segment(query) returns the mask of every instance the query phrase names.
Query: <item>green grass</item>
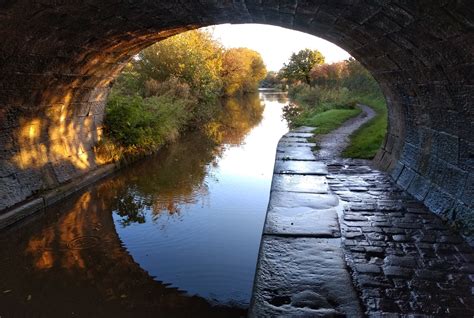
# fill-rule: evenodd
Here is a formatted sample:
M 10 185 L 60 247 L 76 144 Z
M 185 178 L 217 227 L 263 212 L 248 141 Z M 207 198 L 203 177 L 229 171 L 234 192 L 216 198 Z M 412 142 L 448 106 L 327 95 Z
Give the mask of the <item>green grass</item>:
M 364 96 L 357 96 L 357 100 L 375 110 L 376 116 L 371 120 L 363 125 L 350 136 L 350 145 L 343 151 L 342 156 L 348 158 L 372 159 L 376 154 L 384 140 L 387 128 L 387 109 L 385 101 L 382 96 L 373 96 L 368 95 Z
M 295 126 L 309 126 L 316 127 L 318 128 L 314 131 L 319 134 L 326 134 L 339 127 L 346 121 L 360 114 L 361 111 L 358 107 L 353 109 L 332 109 L 322 112 L 317 111 L 304 113 L 302 116 L 295 121 Z
M 307 126 L 318 127 L 315 131 L 318 135 L 327 134 L 341 126 L 345 122 L 361 113 L 361 109 L 353 107 L 358 103 L 362 103 L 370 107 L 376 112 L 376 116 L 353 133 L 350 137 L 350 144 L 342 153 L 342 157 L 353 158 L 372 159 L 376 154 L 385 137 L 387 128 L 387 107 L 383 96 L 380 91 L 373 91 L 373 93 L 358 93 L 344 89 L 316 89 L 302 85 L 291 88 L 289 94 L 291 99 L 296 103 L 297 107 L 289 107 L 286 111 L 284 108 L 285 118 L 290 122 L 290 127 Z

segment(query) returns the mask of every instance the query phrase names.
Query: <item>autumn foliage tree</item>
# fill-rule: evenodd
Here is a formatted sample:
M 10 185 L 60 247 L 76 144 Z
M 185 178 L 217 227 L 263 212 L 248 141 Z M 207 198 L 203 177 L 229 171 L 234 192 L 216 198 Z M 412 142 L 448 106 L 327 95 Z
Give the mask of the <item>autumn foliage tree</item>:
M 226 50 L 207 31 L 193 30 L 163 40 L 145 49 L 127 64 L 123 72 L 116 80 L 108 99 L 105 123 L 105 132 L 109 142 L 104 144 L 102 148 L 107 158 L 120 157 L 120 155 L 109 155 L 108 149 L 115 149 L 117 144 L 124 147 L 124 151 L 147 150 L 153 149 L 162 144 L 173 140 L 187 129 L 201 129 L 216 118 L 222 110 L 218 100 L 223 95 L 240 95 L 257 90 L 259 83 L 266 75 L 266 70 L 262 59 L 258 52 L 243 48 Z
M 250 92 L 256 91 L 260 82 L 265 78 L 267 71 L 264 63 L 259 53 L 247 48 L 233 48 L 225 51 L 223 55 L 222 70 L 221 74 L 223 81 L 223 93 L 228 96 L 239 95 Z
M 348 75 L 348 70 L 346 61 L 339 62 L 330 64 L 319 64 L 314 66 L 310 72 L 310 76 L 312 83 L 316 85 L 334 87 L 332 86 L 340 85 L 340 81 Z
M 313 68 L 317 65 L 323 64 L 325 62 L 325 58 L 319 50 L 304 49 L 297 53 L 293 53 L 290 58 L 289 62 L 285 64 L 281 71 L 282 76 L 287 79 L 291 82 L 296 82 L 300 81 L 305 83 L 311 86 L 311 80 L 310 73 Z
M 201 101 L 212 101 L 220 93 L 222 85 L 221 73 L 222 65 L 222 56 L 223 50 L 220 44 L 214 40 L 207 32 L 197 31 L 189 31 L 169 38 L 153 45 L 147 48 L 140 53 L 134 63 L 136 71 L 140 74 L 142 82 L 151 79 L 159 82 L 163 82 L 173 77 L 188 84 Z

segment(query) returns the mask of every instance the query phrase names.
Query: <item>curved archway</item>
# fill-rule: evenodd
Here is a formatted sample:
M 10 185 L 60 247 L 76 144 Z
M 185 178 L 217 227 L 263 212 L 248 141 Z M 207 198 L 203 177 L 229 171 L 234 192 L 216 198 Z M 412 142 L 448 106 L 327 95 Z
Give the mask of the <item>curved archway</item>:
M 265 23 L 298 30 L 324 38 L 342 47 L 367 67 L 378 81 L 386 97 L 389 110 L 389 128 L 386 140 L 375 160 L 381 167 L 390 171 L 400 185 L 426 204 L 434 212 L 443 214 L 452 220 L 468 224 L 473 222 L 474 142 L 472 130 L 473 114 L 473 11 L 467 0 L 449 1 L 369 1 L 349 0 L 331 1 L 285 0 L 279 1 L 253 0 L 243 1 L 211 0 L 166 2 L 144 1 L 104 1 L 97 3 L 41 0 L 29 3 L 12 0 L 0 5 L 0 22 L 3 44 L 0 50 L 0 163 L 0 210 L 5 209 L 42 190 L 54 187 L 98 166 L 92 147 L 100 136 L 105 100 L 111 82 L 128 59 L 145 47 L 159 40 L 191 28 L 223 23 Z

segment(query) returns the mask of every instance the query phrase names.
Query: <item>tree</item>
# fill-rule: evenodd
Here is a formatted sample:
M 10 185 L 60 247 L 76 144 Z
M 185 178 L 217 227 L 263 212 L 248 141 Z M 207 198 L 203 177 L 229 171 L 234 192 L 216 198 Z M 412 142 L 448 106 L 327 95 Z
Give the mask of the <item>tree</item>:
M 203 31 L 195 30 L 188 31 L 159 42 L 147 48 L 141 52 L 135 62 L 137 71 L 142 77 L 144 81 L 151 79 L 162 82 L 174 77 L 178 78 L 182 82 L 187 83 L 198 96 L 201 101 L 214 101 L 215 97 L 219 95 L 222 85 L 220 74 L 222 66 L 222 48 L 219 43 L 212 39 L 211 35 Z
M 356 60 L 354 58 L 350 58 L 346 61 L 346 65 L 348 74 L 344 82 L 344 86 L 350 89 L 355 91 L 372 92 L 379 92 L 380 90 L 378 84 L 369 71 Z
M 341 86 L 341 81 L 348 76 L 348 69 L 346 61 L 329 64 L 323 64 L 314 66 L 310 73 L 310 76 L 313 84 L 331 87 Z
M 310 73 L 315 65 L 319 65 L 324 63 L 325 59 L 321 52 L 318 51 L 318 50 L 304 49 L 297 53 L 293 53 L 288 63 L 283 66 L 282 72 L 283 76 L 290 81 L 304 81 L 306 84 L 311 85 L 311 80 Z
M 271 71 L 269 71 L 266 76 L 262 81 L 260 85 L 264 88 L 281 88 L 282 84 L 282 80 L 277 72 Z
M 230 96 L 247 93 L 257 90 L 260 81 L 264 79 L 266 74 L 266 68 L 262 58 L 258 52 L 245 48 L 233 48 L 225 51 L 223 56 L 222 67 L 222 71 L 221 75 L 224 83 L 224 94 Z

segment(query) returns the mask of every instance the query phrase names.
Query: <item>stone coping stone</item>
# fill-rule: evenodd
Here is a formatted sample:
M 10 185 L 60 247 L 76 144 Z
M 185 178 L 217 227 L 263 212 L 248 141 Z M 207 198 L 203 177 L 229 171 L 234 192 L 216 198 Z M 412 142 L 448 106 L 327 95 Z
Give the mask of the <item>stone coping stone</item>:
M 14 224 L 29 216 L 34 214 L 55 203 L 66 198 L 72 194 L 81 190 L 87 186 L 93 183 L 117 170 L 117 166 L 114 164 L 107 164 L 76 178 L 71 181 L 45 193 L 38 197 L 22 203 L 18 206 L 0 215 L 0 230 Z
M 311 149 L 311 147 L 316 147 L 317 145 L 316 143 L 312 143 L 308 142 L 305 143 L 301 142 L 296 142 L 290 141 L 280 140 L 278 144 L 278 147 L 296 147 L 307 148 Z
M 264 235 L 262 242 L 254 287 L 254 291 L 248 317 L 337 317 L 341 316 L 354 317 L 363 317 L 359 304 L 358 297 L 353 288 L 351 278 L 346 268 L 340 239 L 300 238 L 277 237 Z
M 283 136 L 280 140 L 280 142 L 285 142 L 302 143 L 308 143 L 307 138 L 303 137 L 287 137 Z
M 324 194 L 329 192 L 329 186 L 326 177 L 322 176 L 314 175 L 300 175 L 278 174 L 273 175 L 272 188 L 273 191 L 303 192 L 312 193 L 319 193 Z
M 318 237 L 321 238 L 336 238 L 341 236 L 337 211 L 334 209 L 330 209 L 318 210 L 306 207 L 287 208 L 275 207 L 268 211 L 264 230 L 264 234 L 287 236 Z
M 311 133 L 317 128 L 315 127 L 306 126 L 302 126 L 292 130 L 292 132 L 307 133 Z
M 39 211 L 45 207 L 43 198 L 39 197 L 29 201 L 25 202 L 20 206 L 1 215 L 0 216 L 0 230 L 7 227 L 33 214 Z
M 328 171 L 327 167 L 324 163 L 320 162 L 312 161 L 302 161 L 280 160 L 276 160 L 275 164 L 274 173 L 279 174 L 291 174 L 314 175 L 327 175 Z
M 314 161 L 315 157 L 310 147 L 294 147 L 281 145 L 277 148 L 277 152 L 276 156 L 277 160 L 295 160 L 310 161 Z
M 297 132 L 291 131 L 283 136 L 283 138 L 309 138 L 314 136 L 314 134 L 313 133 L 301 132 Z
M 290 208 L 305 207 L 318 210 L 322 210 L 326 209 L 333 208 L 339 205 L 339 200 L 336 195 L 328 194 L 303 193 L 295 192 L 288 192 L 272 191 L 269 206 L 269 210 L 277 207 L 282 208 Z

